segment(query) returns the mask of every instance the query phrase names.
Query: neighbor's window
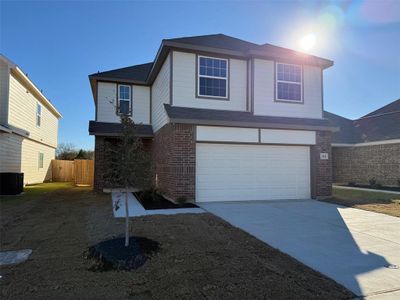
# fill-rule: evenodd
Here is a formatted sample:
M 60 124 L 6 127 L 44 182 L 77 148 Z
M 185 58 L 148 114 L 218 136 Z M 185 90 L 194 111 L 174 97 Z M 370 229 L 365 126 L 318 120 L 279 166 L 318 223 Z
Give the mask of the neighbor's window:
M 221 98 L 227 98 L 228 78 L 228 60 L 201 56 L 198 56 L 198 96 L 210 97 Z
M 277 63 L 276 72 L 276 82 L 277 100 L 281 100 L 291 102 L 302 102 L 302 67 L 299 65 Z
M 119 85 L 118 88 L 118 113 L 127 115 L 130 114 L 131 110 L 131 86 L 125 85 Z
M 37 103 L 36 116 L 36 125 L 40 127 L 41 123 L 41 114 L 42 108 L 41 110 L 41 105 Z
M 38 157 L 38 168 L 43 168 L 44 154 L 39 152 Z

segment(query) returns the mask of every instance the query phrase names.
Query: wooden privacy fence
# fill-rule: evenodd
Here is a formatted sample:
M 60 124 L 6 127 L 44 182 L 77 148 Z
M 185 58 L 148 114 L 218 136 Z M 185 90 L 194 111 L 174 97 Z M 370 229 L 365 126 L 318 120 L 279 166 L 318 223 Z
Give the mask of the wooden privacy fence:
M 77 185 L 93 185 L 94 171 L 94 160 L 73 160 L 75 161 L 67 160 L 52 160 L 52 181 L 59 182 L 73 182 Z

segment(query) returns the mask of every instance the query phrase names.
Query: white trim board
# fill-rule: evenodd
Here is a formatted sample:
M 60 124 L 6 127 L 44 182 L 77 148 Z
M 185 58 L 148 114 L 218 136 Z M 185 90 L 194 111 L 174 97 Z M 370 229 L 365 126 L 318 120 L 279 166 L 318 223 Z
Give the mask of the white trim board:
M 316 145 L 316 135 L 315 131 L 297 130 L 273 129 L 246 128 L 240 127 L 230 127 L 208 126 L 196 126 L 196 141 L 201 142 L 226 142 L 249 143 L 253 143 L 258 144 L 262 143 L 267 144 L 280 144 L 303 145 Z
M 400 139 L 390 139 L 392 140 L 377 141 L 371 142 L 357 143 L 353 144 L 347 143 L 332 143 L 332 147 L 354 147 L 371 146 L 376 145 L 393 144 L 400 143 Z

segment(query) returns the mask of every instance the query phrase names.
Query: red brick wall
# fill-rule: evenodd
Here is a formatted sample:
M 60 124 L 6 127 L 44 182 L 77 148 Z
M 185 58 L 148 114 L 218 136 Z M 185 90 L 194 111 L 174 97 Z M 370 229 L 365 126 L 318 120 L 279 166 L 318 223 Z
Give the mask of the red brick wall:
M 155 167 L 156 184 L 158 189 L 166 196 L 175 200 L 179 197 L 185 197 L 189 200 L 194 200 L 195 196 L 195 151 L 196 147 L 194 134 L 195 130 L 195 126 L 186 124 L 168 124 L 155 133 L 153 144 L 153 159 Z
M 331 142 L 331 138 L 332 134 L 328 131 L 317 131 L 316 134 L 316 145 L 311 147 L 311 184 L 312 198 L 320 198 L 327 197 L 331 196 L 332 192 L 332 159 Z M 328 160 L 320 160 L 320 153 L 328 153 Z
M 110 139 L 114 140 L 117 138 L 109 137 L 95 136 L 95 142 L 94 165 L 94 190 L 101 192 L 103 188 L 107 188 L 104 183 L 103 178 L 104 168 L 105 152 L 104 154 L 105 148 L 105 140 L 110 140 Z M 148 139 L 143 139 L 142 141 L 145 150 L 151 151 L 152 144 L 152 140 Z
M 360 184 L 369 184 L 370 179 L 375 178 L 377 182 L 383 185 L 397 185 L 397 181 L 400 180 L 400 143 L 392 144 L 374 145 L 357 147 L 337 147 L 333 148 L 333 170 L 334 182 L 341 183 L 345 183 L 354 182 Z
M 104 161 L 104 137 L 99 136 L 95 136 L 95 142 L 94 163 L 94 187 L 93 187 L 95 191 L 102 191 L 104 183 L 103 183 Z

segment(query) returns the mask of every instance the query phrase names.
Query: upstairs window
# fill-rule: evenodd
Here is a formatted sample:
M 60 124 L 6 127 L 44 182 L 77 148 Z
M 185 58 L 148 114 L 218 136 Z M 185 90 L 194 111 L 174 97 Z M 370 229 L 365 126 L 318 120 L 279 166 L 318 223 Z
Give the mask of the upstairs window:
M 41 106 L 38 102 L 37 104 L 36 113 L 36 126 L 40 127 L 41 125 L 41 110 L 42 112 Z
M 131 113 L 131 86 L 127 85 L 119 85 L 118 88 L 118 110 L 117 110 L 119 114 L 128 115 L 132 114 Z
M 44 156 L 44 154 L 40 152 L 38 154 L 38 168 L 43 168 Z
M 228 60 L 226 59 L 213 58 L 209 57 L 199 56 L 198 59 L 198 88 L 197 95 L 201 97 L 206 97 L 227 99 L 228 97 L 227 93 L 228 87 Z
M 277 63 L 276 72 L 276 100 L 280 101 L 293 102 L 301 103 L 303 101 L 302 92 L 303 87 L 302 84 L 302 67 L 299 65 Z

